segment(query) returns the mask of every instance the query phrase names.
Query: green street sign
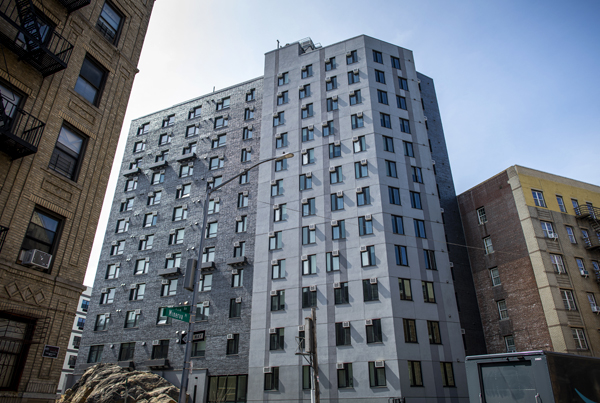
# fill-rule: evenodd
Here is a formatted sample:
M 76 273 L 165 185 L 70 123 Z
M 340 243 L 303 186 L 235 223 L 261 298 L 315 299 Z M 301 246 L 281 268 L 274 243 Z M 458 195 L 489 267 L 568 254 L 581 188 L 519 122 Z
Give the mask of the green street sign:
M 165 308 L 165 312 L 167 317 L 174 318 L 174 319 L 190 323 L 190 306 L 183 306 L 181 307 L 169 307 Z

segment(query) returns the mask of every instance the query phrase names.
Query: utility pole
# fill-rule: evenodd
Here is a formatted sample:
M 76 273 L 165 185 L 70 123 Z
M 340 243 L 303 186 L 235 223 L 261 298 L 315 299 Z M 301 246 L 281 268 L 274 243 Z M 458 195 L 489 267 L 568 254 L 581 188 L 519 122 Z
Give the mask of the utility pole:
M 315 397 L 315 403 L 320 403 L 320 389 L 318 371 L 318 364 L 317 345 L 316 312 L 316 308 L 313 307 L 311 310 L 312 322 L 312 338 L 313 342 L 312 357 L 313 386 Z

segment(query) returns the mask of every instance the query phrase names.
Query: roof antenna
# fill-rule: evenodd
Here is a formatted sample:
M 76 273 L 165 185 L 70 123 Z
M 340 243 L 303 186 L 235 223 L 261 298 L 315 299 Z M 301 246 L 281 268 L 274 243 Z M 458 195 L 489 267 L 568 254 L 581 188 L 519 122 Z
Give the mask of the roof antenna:
M 278 50 L 280 46 L 279 44 L 280 42 L 278 39 L 277 42 L 277 46 Z

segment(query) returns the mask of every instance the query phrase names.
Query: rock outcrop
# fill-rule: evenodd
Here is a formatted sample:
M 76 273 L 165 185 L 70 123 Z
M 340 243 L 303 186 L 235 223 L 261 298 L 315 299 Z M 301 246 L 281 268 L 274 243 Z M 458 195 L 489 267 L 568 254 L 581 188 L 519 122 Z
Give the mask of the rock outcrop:
M 99 364 L 86 371 L 78 382 L 61 396 L 57 403 L 176 403 L 179 396 L 179 389 L 163 378 L 152 373 L 137 371 L 132 371 L 114 364 Z M 128 391 L 128 401 L 124 402 L 126 386 Z

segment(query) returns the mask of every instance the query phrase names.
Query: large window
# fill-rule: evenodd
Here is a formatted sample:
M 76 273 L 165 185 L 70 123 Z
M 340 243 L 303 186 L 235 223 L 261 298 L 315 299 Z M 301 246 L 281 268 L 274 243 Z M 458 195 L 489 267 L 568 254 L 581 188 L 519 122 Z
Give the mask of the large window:
M 90 346 L 87 363 L 97 363 L 101 362 L 103 350 L 103 345 L 92 345 L 94 346 Z
M 346 346 L 351 345 L 351 330 L 349 322 L 339 322 L 335 324 L 336 346 Z
M 0 329 L 2 329 L 2 335 L 7 339 L 0 342 L 0 390 L 6 391 L 9 390 L 16 391 L 18 386 L 20 376 L 25 363 L 29 347 L 35 326 L 35 321 L 13 316 L 7 313 L 0 313 Z
M 119 357 L 119 361 L 130 361 L 134 359 L 135 346 L 135 342 L 131 342 L 129 343 L 122 343 L 120 346 Z
M 96 25 L 96 27 L 108 41 L 116 45 L 117 43 L 122 26 L 123 19 L 123 15 L 117 10 L 115 6 L 108 2 L 106 2 L 103 7 L 102 11 Z
M 363 291 L 364 301 L 378 301 L 379 299 L 378 284 L 376 280 L 377 279 L 366 279 L 364 280 L 363 281 Z
M 343 388 L 353 388 L 353 384 L 352 363 L 343 363 L 340 369 L 340 366 L 338 366 L 337 371 L 338 389 Z
M 386 386 L 386 379 L 385 366 L 383 361 L 378 361 L 376 362 L 369 362 L 369 373 L 370 387 L 382 387 Z
M 442 375 L 443 385 L 445 387 L 453 387 L 455 386 L 455 382 L 453 372 L 453 367 L 451 362 L 440 362 L 440 366 Z
M 49 168 L 61 174 L 69 179 L 76 181 L 79 171 L 83 154 L 85 150 L 86 138 L 76 132 L 70 128 L 63 125 L 60 131 L 59 136 L 49 163 Z
M 82 65 L 79 76 L 75 85 L 75 91 L 78 93 L 91 103 L 97 106 L 99 103 L 101 93 L 103 88 L 107 73 L 106 69 L 97 62 L 93 60 L 90 56 L 86 56 Z
M 284 350 L 285 346 L 284 339 L 284 328 L 275 328 L 273 333 L 270 330 L 270 350 Z
M 24 259 L 24 252 L 36 249 L 51 255 L 53 254 L 58 243 L 59 233 L 61 226 L 62 220 L 50 214 L 36 209 L 33 213 L 24 238 L 21 248 L 21 253 L 19 259 Z M 40 270 L 49 272 L 49 266 L 52 261 L 48 261 L 48 269 L 36 266 Z
M 535 206 L 542 207 L 546 207 L 546 204 L 543 195 L 544 194 L 540 191 L 532 190 L 532 195 L 534 200 Z
M 381 325 L 381 319 L 373 319 L 368 321 L 367 320 L 366 329 L 367 343 L 379 343 L 383 342 L 382 332 Z

